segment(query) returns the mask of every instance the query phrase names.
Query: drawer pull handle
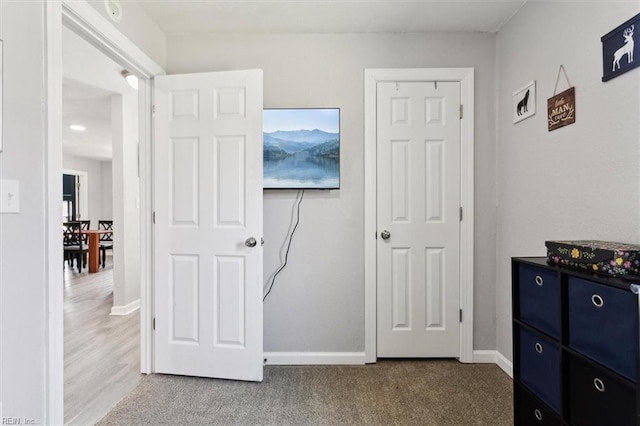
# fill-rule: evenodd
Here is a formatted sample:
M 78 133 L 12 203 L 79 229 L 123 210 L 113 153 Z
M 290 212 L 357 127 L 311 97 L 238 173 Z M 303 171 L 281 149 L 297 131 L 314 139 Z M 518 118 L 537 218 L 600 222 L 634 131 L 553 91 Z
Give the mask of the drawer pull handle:
M 536 408 L 534 411 L 534 414 L 536 418 L 538 421 L 542 421 L 543 417 L 541 412 L 540 410 Z
M 601 296 L 597 294 L 593 294 L 591 298 L 592 302 L 596 307 L 600 308 L 604 305 L 604 301 L 602 297 Z
M 543 278 L 539 275 L 536 275 L 535 278 L 535 282 L 538 286 L 542 286 L 544 282 Z
M 594 378 L 593 383 L 594 383 L 594 387 L 600 392 L 605 392 L 605 386 L 602 380 L 598 378 Z
M 536 343 L 535 344 L 535 349 L 537 353 L 542 354 L 543 350 L 543 346 L 538 342 Z

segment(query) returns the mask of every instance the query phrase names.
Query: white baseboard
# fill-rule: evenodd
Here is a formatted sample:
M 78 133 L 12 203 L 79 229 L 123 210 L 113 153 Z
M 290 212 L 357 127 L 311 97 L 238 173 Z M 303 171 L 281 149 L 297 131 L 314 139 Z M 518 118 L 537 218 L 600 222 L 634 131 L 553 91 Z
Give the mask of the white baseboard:
M 140 298 L 128 304 L 123 306 L 113 306 L 111 309 L 110 315 L 119 316 L 123 316 L 128 315 L 140 309 Z
M 503 355 L 499 352 L 494 350 L 473 350 L 473 363 L 494 363 L 506 373 L 509 377 L 513 378 L 513 364 Z
M 512 378 L 513 378 L 513 365 L 512 361 L 509 360 L 503 355 L 500 352 L 496 351 L 496 364 L 508 375 Z
M 364 365 L 366 362 L 366 357 L 364 352 L 265 352 L 263 356 L 266 365 Z M 496 350 L 473 350 L 473 363 L 494 363 L 508 375 L 513 378 L 513 363 Z
M 473 350 L 473 363 L 496 363 L 496 350 Z
M 364 365 L 366 361 L 365 352 L 266 352 L 262 355 L 267 365 Z

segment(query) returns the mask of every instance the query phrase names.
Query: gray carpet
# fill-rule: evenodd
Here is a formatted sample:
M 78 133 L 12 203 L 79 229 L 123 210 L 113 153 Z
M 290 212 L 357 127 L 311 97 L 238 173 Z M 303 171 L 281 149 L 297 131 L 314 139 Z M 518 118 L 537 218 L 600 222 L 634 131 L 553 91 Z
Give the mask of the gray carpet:
M 507 425 L 513 424 L 512 401 L 512 380 L 494 364 L 462 364 L 452 360 L 387 360 L 364 366 L 266 366 L 263 383 L 253 383 L 175 376 L 157 375 L 145 376 L 135 390 L 124 399 L 100 421 L 99 425 L 217 424 L 222 425 Z

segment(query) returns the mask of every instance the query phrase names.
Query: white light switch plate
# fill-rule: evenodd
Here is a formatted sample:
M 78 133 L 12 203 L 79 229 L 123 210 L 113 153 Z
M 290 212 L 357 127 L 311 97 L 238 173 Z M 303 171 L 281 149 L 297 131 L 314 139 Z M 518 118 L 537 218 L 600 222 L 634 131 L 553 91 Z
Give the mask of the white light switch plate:
M 0 180 L 0 213 L 19 213 L 19 181 L 11 180 Z

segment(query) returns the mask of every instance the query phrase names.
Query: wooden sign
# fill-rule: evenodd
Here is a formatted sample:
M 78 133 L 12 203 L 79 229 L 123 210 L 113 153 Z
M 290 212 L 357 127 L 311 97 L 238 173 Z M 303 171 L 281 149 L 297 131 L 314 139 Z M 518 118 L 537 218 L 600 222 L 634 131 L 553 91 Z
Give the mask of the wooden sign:
M 575 87 L 572 87 L 552 97 L 547 100 L 548 118 L 548 130 L 552 131 L 565 126 L 575 123 Z

